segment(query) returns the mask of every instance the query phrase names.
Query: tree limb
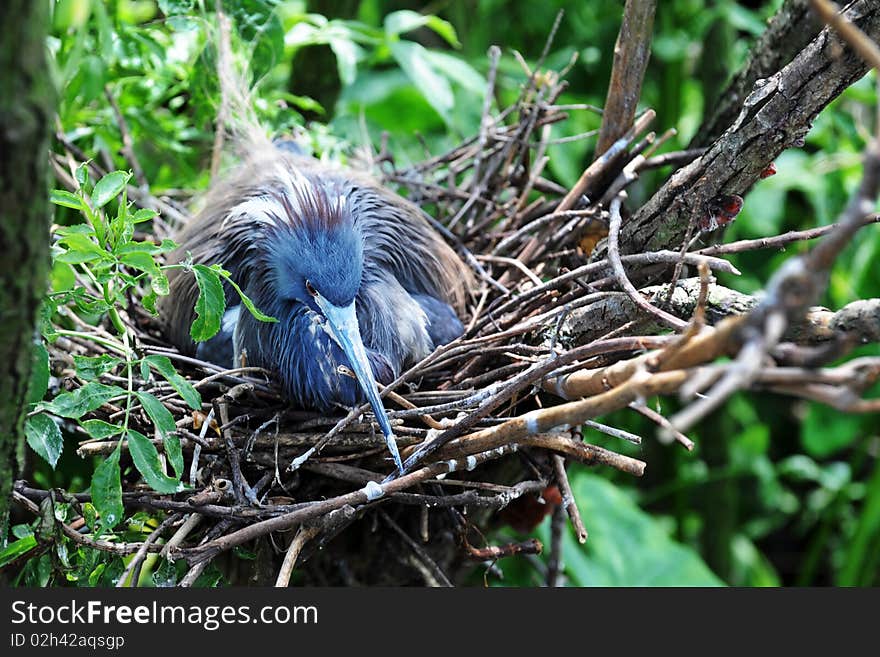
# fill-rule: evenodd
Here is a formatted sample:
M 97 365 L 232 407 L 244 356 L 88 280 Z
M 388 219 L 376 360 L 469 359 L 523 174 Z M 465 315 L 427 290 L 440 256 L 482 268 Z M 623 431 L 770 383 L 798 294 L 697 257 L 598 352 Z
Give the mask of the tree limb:
M 747 98 L 735 123 L 697 160 L 676 172 L 667 182 L 632 218 L 624 227 L 621 240 L 622 250 L 629 253 L 667 248 L 680 243 L 692 221 L 707 209 L 707 205 L 719 195 L 744 194 L 759 177 L 762 171 L 785 149 L 800 144 L 820 111 L 868 71 L 868 67 L 852 47 L 843 42 L 827 27 L 782 70 L 758 84 Z M 866 0 L 852 3 L 845 15 L 872 39 L 880 39 L 880 4 Z

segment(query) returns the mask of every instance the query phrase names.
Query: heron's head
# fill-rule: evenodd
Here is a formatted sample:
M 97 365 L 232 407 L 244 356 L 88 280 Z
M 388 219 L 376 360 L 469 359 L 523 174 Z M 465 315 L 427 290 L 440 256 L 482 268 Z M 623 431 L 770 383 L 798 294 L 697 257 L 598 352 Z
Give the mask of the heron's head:
M 266 250 L 271 254 L 269 266 L 274 270 L 268 279 L 274 288 L 267 291 L 274 297 L 275 305 L 304 306 L 315 315 L 315 319 L 345 354 L 350 368 L 370 403 L 385 437 L 393 444 L 393 433 L 384 410 L 369 360 L 360 333 L 355 304 L 362 278 L 364 241 L 359 226 L 348 210 L 344 196 L 333 197 L 327 189 L 313 189 L 307 198 L 300 195 L 275 199 L 285 210 L 285 220 L 273 221 L 274 229 L 266 232 Z M 392 451 L 399 469 L 400 460 L 395 447 Z
M 271 247 L 275 254 L 273 279 L 278 287 L 273 291 L 282 300 L 307 307 L 313 312 L 321 314 L 321 301 L 340 307 L 352 304 L 360 289 L 363 266 L 363 239 L 358 228 L 349 222 L 345 224 L 319 228 L 303 227 L 292 230 L 283 230 L 270 238 L 278 242 Z

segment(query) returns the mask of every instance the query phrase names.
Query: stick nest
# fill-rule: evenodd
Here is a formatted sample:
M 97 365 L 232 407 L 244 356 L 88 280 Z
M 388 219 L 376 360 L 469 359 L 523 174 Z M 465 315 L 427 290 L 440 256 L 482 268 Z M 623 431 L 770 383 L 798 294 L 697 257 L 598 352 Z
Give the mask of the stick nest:
M 527 531 L 554 508 L 565 509 L 581 540 L 587 537 L 565 474 L 566 461 L 606 466 L 640 477 L 645 462 L 584 441 L 597 431 L 636 443 L 640 437 L 593 420 L 627 406 L 656 422 L 662 438 L 693 446 L 683 432 L 709 410 L 697 400 L 692 416 L 666 419 L 644 404 L 652 394 L 694 393 L 728 381 L 727 389 L 710 397 L 719 403 L 731 390 L 748 387 L 791 392 L 804 374 L 793 365 L 785 372 L 761 367 L 769 354 L 789 344 L 788 356 L 809 367 L 816 348 L 843 350 L 847 342 L 831 339 L 842 317 L 809 309 L 810 298 L 758 300 L 715 286 L 710 270 L 737 273 L 716 246 L 695 252 L 693 238 L 700 226 L 725 207 L 719 198 L 697 208 L 685 241 L 651 253 L 628 253 L 619 228 L 626 222 L 625 189 L 647 168 L 688 165 L 701 151 L 653 155 L 668 135 L 645 133 L 654 113 L 648 112 L 568 190 L 543 177 L 551 126 L 573 111 L 592 111 L 556 103 L 565 86 L 559 74 L 543 71 L 529 76 L 516 103 L 496 116 L 486 106 L 479 134 L 446 153 L 400 169 L 384 148 L 366 157 L 374 172 L 426 210 L 443 236 L 477 272 L 464 335 L 403 372 L 382 394 L 409 472 L 386 481 L 394 466 L 367 405 L 330 416 L 289 407 L 269 373 L 245 366 L 229 371 L 179 355 L 164 340 L 155 320 L 134 299 L 125 319 L 140 353 L 167 355 L 203 396 L 203 408 L 193 412 L 163 380 L 134 380 L 135 389 L 153 392 L 174 415 L 185 455 L 187 492 L 163 496 L 149 490 L 132 467 L 123 481 L 126 508 L 165 513 L 169 557 L 186 559 L 190 567 L 182 583 L 193 584 L 208 563 L 238 546 L 248 546 L 258 554 L 251 571 L 226 563 L 227 575 L 234 581 L 287 583 L 296 569 L 308 583 L 445 584 L 460 580 L 469 563 L 542 550 L 537 540 L 487 546 L 482 532 L 503 523 Z M 802 386 L 797 394 L 826 401 L 843 386 L 854 399 L 877 375 L 877 365 L 852 361 L 849 370 L 812 370 L 810 388 Z M 98 355 L 97 342 L 60 339 L 52 347 L 55 372 L 71 377 L 72 354 Z M 140 204 L 165 210 L 154 228 L 159 237 L 187 213 L 171 198 L 154 198 L 141 190 Z M 110 454 L 116 441 L 84 440 L 78 450 L 83 457 Z M 135 406 L 129 425 L 151 436 L 154 430 L 143 410 Z M 125 410 L 106 404 L 90 417 L 115 422 Z M 738 354 L 745 369 L 724 364 L 710 364 L 717 356 Z M 852 313 L 875 325 L 877 311 Z M 787 274 L 808 285 L 802 271 Z M 81 328 L 101 335 L 104 326 Z

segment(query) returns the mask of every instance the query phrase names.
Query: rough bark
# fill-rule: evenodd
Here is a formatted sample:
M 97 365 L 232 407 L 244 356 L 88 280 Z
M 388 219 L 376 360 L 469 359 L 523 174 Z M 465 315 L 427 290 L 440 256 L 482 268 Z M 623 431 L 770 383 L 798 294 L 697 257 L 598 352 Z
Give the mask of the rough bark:
M 745 66 L 736 73 L 727 85 L 691 142 L 689 148 L 706 146 L 716 139 L 735 121 L 744 101 L 758 80 L 770 77 L 791 61 L 820 31 L 821 23 L 809 6 L 809 0 L 787 0 L 770 21 L 766 29 L 756 41 L 752 48 L 750 57 Z
M 880 299 L 869 299 L 852 302 L 836 312 L 820 307 L 811 308 L 801 322 L 792 325 L 785 338 L 801 345 L 816 345 L 832 339 L 838 335 L 849 334 L 857 338 L 860 343 L 880 342 Z M 558 344 L 568 349 L 576 347 L 596 339 L 606 332 L 608 326 L 619 326 L 635 321 L 640 321 L 638 332 L 649 332 L 665 328 L 656 319 L 646 315 L 626 294 L 620 293 L 571 312 L 560 327 L 557 337 Z M 762 297 L 749 295 L 713 283 L 709 287 L 705 310 L 707 323 L 714 325 L 726 317 L 748 313 L 760 303 Z M 674 315 L 686 320 L 694 315 L 699 294 L 700 282 L 697 277 L 680 280 L 665 307 Z M 639 290 L 647 298 L 666 297 L 667 285 L 655 285 Z M 556 332 L 547 330 L 551 336 Z
M 598 158 L 631 128 L 641 94 L 641 89 L 644 75 L 650 56 L 650 49 L 656 3 L 652 0 L 627 0 L 622 23 L 614 51 L 614 61 L 604 111 L 602 123 L 595 153 Z
M 757 86 L 746 100 L 736 121 L 708 150 L 703 156 L 675 173 L 667 182 L 624 226 L 621 238 L 622 250 L 630 254 L 679 246 L 687 233 L 689 225 L 707 210 L 707 205 L 720 195 L 744 194 L 759 177 L 762 172 L 784 149 L 801 144 L 814 119 L 827 105 L 866 73 L 868 68 L 859 55 L 826 28 L 786 67 Z M 880 40 L 880 5 L 872 0 L 863 0 L 852 4 L 846 15 L 872 39 Z
M 47 71 L 45 44 L 48 21 L 48 3 L 28 0 L 10 0 L 5 7 L 6 15 L 16 19 L 5 28 L 0 46 L 0 191 L 0 242 L 4 256 L 0 261 L 0 314 L 4 328 L 0 334 L 0 531 L 4 528 L 11 488 L 23 444 L 22 420 L 30 372 L 34 326 L 40 301 L 43 295 L 48 269 L 49 219 L 47 185 L 48 162 L 46 156 L 54 95 Z

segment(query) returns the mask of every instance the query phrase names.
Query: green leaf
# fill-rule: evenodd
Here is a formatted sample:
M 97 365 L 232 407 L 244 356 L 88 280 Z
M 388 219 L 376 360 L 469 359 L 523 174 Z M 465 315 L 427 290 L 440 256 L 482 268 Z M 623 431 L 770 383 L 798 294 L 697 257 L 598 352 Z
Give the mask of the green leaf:
M 97 379 L 102 375 L 112 370 L 123 362 L 121 358 L 113 356 L 109 354 L 103 354 L 98 356 L 92 357 L 74 355 L 73 358 L 76 370 L 77 376 L 86 381 L 92 381 Z
M 357 73 L 357 62 L 361 55 L 362 49 L 356 44 L 350 40 L 341 38 L 331 38 L 328 42 L 331 49 L 336 57 L 339 76 L 342 83 L 346 86 L 351 85 L 355 80 Z
M 0 568 L 2 568 L 34 549 L 37 545 L 37 541 L 34 535 L 29 535 L 10 544 L 0 552 Z
M 159 565 L 152 570 L 151 579 L 155 587 L 160 588 L 168 588 L 176 586 L 180 575 L 177 571 L 177 568 L 173 562 L 167 559 L 162 559 Z
M 826 458 L 858 441 L 863 439 L 866 434 L 861 416 L 853 414 L 845 414 L 815 402 L 807 404 L 807 412 L 801 424 L 801 442 L 806 452 L 816 458 Z
M 55 228 L 54 233 L 60 237 L 66 237 L 70 235 L 76 234 L 89 236 L 94 235 L 94 230 L 90 225 L 83 223 L 78 223 L 68 226 L 59 226 Z
M 165 454 L 171 464 L 174 471 L 178 478 L 182 478 L 184 471 L 184 461 L 180 439 L 177 435 L 169 434 L 163 437 L 163 446 Z
M 88 295 L 81 295 L 79 296 L 75 296 L 73 300 L 77 309 L 89 315 L 102 315 L 108 311 L 110 307 L 108 303 L 102 299 L 97 299 L 93 298 Z
M 51 288 L 53 292 L 59 292 L 73 289 L 76 283 L 75 273 L 70 264 L 59 262 L 54 262 L 50 277 L 51 283 Z
M 148 221 L 158 216 L 158 212 L 154 210 L 147 208 L 139 208 L 132 216 L 132 222 L 136 224 Z
M 134 222 L 129 210 L 129 205 L 127 199 L 127 190 L 123 187 L 122 197 L 118 204 L 117 215 L 111 222 L 111 228 L 115 238 L 113 243 L 116 248 L 120 245 L 127 244 L 131 241 L 134 231 Z
M 257 308 L 253 302 L 232 279 L 228 272 L 222 271 L 222 274 L 227 281 L 231 284 L 240 297 L 242 302 L 253 316 L 260 321 L 273 323 L 277 323 L 278 319 L 263 313 Z
M 172 240 L 164 239 L 159 246 L 149 241 L 144 241 L 128 242 L 120 245 L 116 250 L 117 254 L 134 253 L 134 252 L 141 253 L 155 254 L 169 251 L 174 249 L 177 245 Z
M 124 426 L 109 423 L 102 420 L 94 419 L 81 421 L 80 426 L 88 433 L 90 437 L 97 439 L 105 439 L 118 434 L 124 430 Z
M 179 437 L 174 434 L 176 427 L 173 415 L 168 410 L 155 396 L 145 392 L 135 392 L 137 397 L 141 403 L 145 411 L 162 436 L 165 453 L 178 477 L 182 475 L 184 467 L 182 452 Z
M 221 320 L 225 310 L 225 296 L 220 277 L 212 268 L 204 265 L 197 264 L 192 266 L 199 290 L 199 295 L 195 305 L 196 319 L 192 324 L 190 334 L 194 341 L 201 342 L 209 339 L 219 332 L 221 324 Z
M 408 42 L 391 42 L 390 47 L 392 54 L 408 77 L 428 102 L 447 123 L 450 118 L 450 112 L 454 103 L 454 97 L 448 80 L 436 71 L 428 58 L 426 49 L 419 44 Z
M 91 195 L 91 200 L 95 209 L 101 208 L 121 193 L 131 176 L 131 174 L 121 171 L 115 171 L 107 174 L 96 183 Z
M 159 431 L 163 436 L 168 433 L 173 433 L 176 429 L 175 421 L 172 414 L 168 410 L 156 397 L 149 393 L 138 391 L 135 394 L 149 417 Z
M 259 29 L 256 39 L 252 41 L 253 47 L 250 57 L 249 67 L 255 79 L 259 79 L 266 75 L 272 68 L 284 56 L 285 42 L 285 31 L 279 17 L 274 13 L 269 15 L 267 19 Z
M 778 587 L 782 585 L 778 574 L 769 560 L 759 550 L 752 540 L 742 534 L 734 534 L 731 539 L 730 546 L 732 573 L 729 580 L 738 582 L 740 586 L 754 587 L 758 586 L 769 587 Z
M 620 488 L 598 476 L 580 470 L 572 476 L 572 489 L 582 514 L 589 519 L 589 537 L 584 545 L 579 544 L 571 531 L 566 531 L 563 546 L 567 572 L 574 586 L 717 586 L 723 584 L 692 549 L 672 540 L 659 522 L 639 508 Z
M 58 243 L 67 247 L 67 251 L 62 253 L 55 257 L 56 261 L 70 264 L 74 264 L 99 260 L 111 260 L 110 254 L 92 240 L 89 234 L 77 233 L 73 233 L 62 236 Z
M 42 400 L 48 388 L 49 376 L 49 355 L 45 346 L 41 342 L 33 346 L 31 369 L 31 374 L 28 386 L 27 399 L 28 404 L 36 403 Z
M 56 205 L 70 208 L 81 211 L 85 208 L 84 202 L 80 197 L 65 190 L 52 190 L 50 196 L 50 201 Z
M 170 290 L 170 285 L 167 276 L 160 272 L 158 274 L 151 276 L 151 292 L 160 296 L 165 296 L 169 294 Z
M 142 304 L 147 311 L 154 317 L 158 316 L 158 311 L 156 307 L 158 296 L 154 289 L 151 288 L 141 299 Z
M 453 55 L 442 52 L 429 50 L 425 53 L 434 68 L 469 92 L 477 95 L 481 104 L 486 91 L 486 79 L 465 61 Z
M 202 405 L 202 400 L 199 392 L 182 376 L 177 372 L 169 358 L 165 356 L 155 355 L 149 355 L 144 360 L 150 364 L 175 390 L 187 404 L 191 408 L 195 410 L 200 410 Z
M 874 472 L 866 483 L 866 493 L 861 512 L 850 535 L 836 580 L 836 586 L 871 586 L 876 578 L 876 559 L 878 540 L 880 540 L 880 464 L 875 461 Z
M 427 27 L 440 36 L 455 48 L 460 48 L 461 44 L 457 36 L 455 29 L 452 24 L 434 15 L 423 15 L 411 10 L 400 10 L 387 15 L 384 21 L 384 28 L 387 35 L 391 37 L 395 37 L 422 27 Z
M 86 413 L 96 409 L 113 397 L 126 394 L 124 389 L 114 386 L 110 386 L 94 382 L 90 382 L 74 391 L 58 395 L 55 399 L 40 406 L 40 410 L 44 410 L 59 416 L 77 419 Z
M 453 25 L 447 21 L 435 15 L 431 15 L 427 17 L 426 26 L 444 39 L 454 48 L 461 48 L 461 43 L 458 38 L 456 31 Z
M 89 574 L 88 581 L 88 585 L 91 587 L 97 587 L 101 577 L 106 569 L 106 563 L 101 563 Z
M 149 253 L 145 251 L 131 251 L 120 255 L 120 262 L 140 271 L 148 273 L 151 277 L 151 287 L 154 292 L 159 295 L 167 295 L 169 292 L 169 286 L 168 279 L 160 269 L 153 256 Z M 156 248 L 153 244 L 149 246 Z
M 120 462 L 121 440 L 110 456 L 101 462 L 95 470 L 92 477 L 90 489 L 92 502 L 100 515 L 102 528 L 109 531 L 120 522 L 124 515 L 119 460 Z
M 401 10 L 390 13 L 386 16 L 383 23 L 385 32 L 389 36 L 395 36 L 412 31 L 426 25 L 428 17 L 412 10 Z
M 129 451 L 136 467 L 148 485 L 159 493 L 168 494 L 179 492 L 184 489 L 183 484 L 177 479 L 169 477 L 164 473 L 157 449 L 147 437 L 137 431 L 129 429 L 127 433 Z
M 94 531 L 97 526 L 98 513 L 96 507 L 90 502 L 84 502 L 82 505 L 83 517 L 87 526 Z
M 63 450 L 63 439 L 60 429 L 52 418 L 44 414 L 39 414 L 28 418 L 25 424 L 25 433 L 27 441 L 31 448 L 54 468 Z
M 75 177 L 78 184 L 82 187 L 86 185 L 89 181 L 89 161 L 81 163 L 75 172 Z
M 158 265 L 152 255 L 145 251 L 131 251 L 120 254 L 119 258 L 122 263 L 135 269 L 152 274 L 158 274 L 159 270 Z
M 32 577 L 29 582 L 29 585 L 43 588 L 47 587 L 52 577 L 54 569 L 53 558 L 47 553 L 40 556 L 34 569 Z
M 11 527 L 10 529 L 11 535 L 17 539 L 24 538 L 28 536 L 32 536 L 34 533 L 32 528 L 27 524 L 18 524 Z
M 158 4 L 160 9 L 165 16 L 171 16 L 183 14 L 187 14 L 193 10 L 195 0 L 158 0 Z

